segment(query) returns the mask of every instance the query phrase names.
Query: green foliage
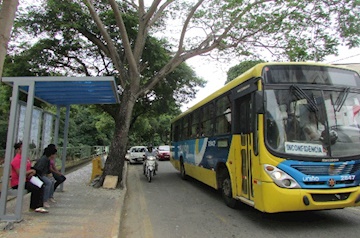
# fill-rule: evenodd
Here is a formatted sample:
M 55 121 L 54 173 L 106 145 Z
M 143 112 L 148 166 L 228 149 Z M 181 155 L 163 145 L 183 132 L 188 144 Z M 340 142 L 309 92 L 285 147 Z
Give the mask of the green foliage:
M 129 141 L 128 146 L 137 145 L 146 145 L 148 144 L 157 145 L 170 144 L 170 125 L 171 119 L 176 115 L 170 115 L 165 113 L 163 114 L 156 114 L 146 113 L 138 118 L 131 128 L 129 135 Z
M 95 124 L 96 123 L 95 116 L 86 106 L 73 105 L 71 108 L 70 114 L 75 115 L 70 122 L 71 128 L 72 128 L 69 132 L 69 138 L 73 138 L 69 142 L 73 145 L 85 144 L 86 145 L 98 145 L 99 142 L 101 146 L 103 144 L 98 140 L 97 135 L 97 130 Z
M 159 117 L 157 121 L 158 125 L 158 126 L 156 129 L 156 131 L 159 136 L 159 140 L 160 140 L 157 144 L 157 145 L 166 144 L 170 144 L 170 137 L 171 121 L 173 118 L 172 116 L 168 115 L 163 115 Z
M 0 86 L 0 150 L 6 148 L 7 131 L 8 127 L 9 114 L 10 108 L 10 104 L 9 99 L 11 95 L 11 87 L 7 85 L 1 83 Z
M 35 76 L 35 73 L 31 72 L 32 66 L 29 62 L 31 59 L 31 55 L 23 52 L 21 53 L 13 56 L 7 55 L 5 60 L 3 76 L 6 77 L 27 76 Z
M 68 145 L 71 146 L 80 146 L 87 145 L 91 146 L 96 145 L 102 145 L 107 146 L 111 143 L 111 139 L 113 135 L 114 131 L 114 122 L 112 117 L 94 107 L 94 105 L 72 105 L 70 108 L 70 117 L 69 124 Z M 60 118 L 62 119 L 60 124 L 59 145 L 61 146 L 63 143 L 62 133 L 64 130 L 64 121 L 66 113 L 66 108 L 61 108 L 60 113 Z M 43 105 L 43 109 L 56 115 L 56 108 L 53 106 L 49 106 Z
M 235 78 L 239 76 L 257 64 L 265 62 L 266 61 L 260 60 L 254 60 L 250 61 L 244 61 L 239 64 L 232 67 L 228 70 L 227 75 L 227 79 L 225 83 L 225 84 L 231 81 Z
M 97 130 L 97 135 L 99 143 L 102 143 L 99 145 L 110 145 L 112 137 L 114 133 L 114 129 L 115 127 L 113 118 L 108 115 L 109 114 L 102 112 L 104 113 L 99 114 L 95 116 L 95 127 Z
M 345 45 L 351 48 L 360 46 L 360 36 L 355 32 L 360 32 L 360 5 L 358 0 L 346 0 L 332 1 L 324 0 L 314 1 L 310 0 L 296 1 L 243 1 L 231 0 L 223 1 L 213 0 L 204 2 L 198 10 L 195 18 L 191 19 L 191 26 L 208 32 L 204 37 L 190 42 L 201 42 L 205 37 L 213 36 L 210 42 L 219 42 L 217 52 L 224 56 L 228 55 L 247 56 L 257 56 L 263 59 L 262 55 L 270 55 L 274 60 L 307 61 L 322 61 L 326 55 L 336 54 L 338 45 Z M 209 49 L 214 45 L 209 44 Z M 195 46 L 192 44 L 188 49 Z

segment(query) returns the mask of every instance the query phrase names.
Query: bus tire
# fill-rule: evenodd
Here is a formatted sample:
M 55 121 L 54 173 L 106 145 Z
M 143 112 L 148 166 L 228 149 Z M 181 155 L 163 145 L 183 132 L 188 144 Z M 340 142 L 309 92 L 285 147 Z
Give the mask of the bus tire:
M 187 176 L 185 170 L 184 164 L 182 160 L 180 162 L 180 175 L 183 180 L 186 180 Z
M 232 189 L 231 180 L 229 174 L 226 172 L 225 172 L 223 177 L 222 175 L 221 190 L 222 196 L 226 205 L 231 208 L 236 208 L 237 206 L 237 200 L 232 197 Z

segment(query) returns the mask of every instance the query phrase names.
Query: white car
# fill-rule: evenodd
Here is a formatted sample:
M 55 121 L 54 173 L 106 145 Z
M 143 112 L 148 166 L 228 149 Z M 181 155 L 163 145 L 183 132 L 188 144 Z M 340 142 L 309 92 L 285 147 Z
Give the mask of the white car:
M 125 159 L 131 163 L 143 163 L 144 157 L 145 157 L 145 153 L 147 149 L 145 146 L 132 146 L 127 152 Z

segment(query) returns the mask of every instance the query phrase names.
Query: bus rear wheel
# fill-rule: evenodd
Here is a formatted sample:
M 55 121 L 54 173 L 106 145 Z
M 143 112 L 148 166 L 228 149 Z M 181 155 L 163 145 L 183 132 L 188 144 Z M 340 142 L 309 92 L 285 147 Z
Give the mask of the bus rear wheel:
M 182 160 L 180 162 L 180 175 L 183 180 L 186 180 L 187 175 L 186 174 L 184 164 Z
M 223 177 L 221 185 L 222 185 L 221 192 L 222 190 L 222 196 L 224 200 L 226 205 L 231 208 L 236 208 L 237 204 L 237 200 L 235 200 L 232 196 L 232 187 L 230 177 L 228 173 L 226 172 Z

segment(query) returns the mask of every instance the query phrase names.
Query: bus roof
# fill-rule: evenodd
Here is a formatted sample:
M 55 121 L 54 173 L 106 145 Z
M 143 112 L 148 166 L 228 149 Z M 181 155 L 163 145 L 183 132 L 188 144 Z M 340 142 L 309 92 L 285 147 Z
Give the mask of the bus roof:
M 249 79 L 251 77 L 260 77 L 262 73 L 262 69 L 266 66 L 271 65 L 307 65 L 322 66 L 345 69 L 356 72 L 355 70 L 342 66 L 328 64 L 316 62 L 267 62 L 265 63 L 260 63 L 251 68 L 228 83 L 196 104 L 190 108 L 173 119 L 171 122 L 173 122 L 183 117 L 188 114 L 207 103 L 221 95 L 222 95 L 242 83 L 245 79 Z

